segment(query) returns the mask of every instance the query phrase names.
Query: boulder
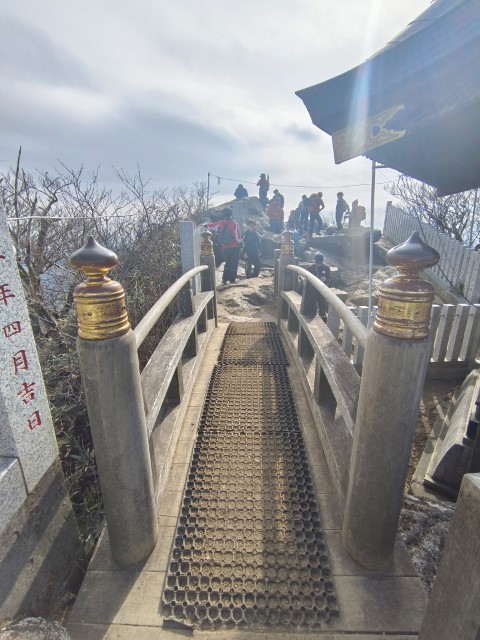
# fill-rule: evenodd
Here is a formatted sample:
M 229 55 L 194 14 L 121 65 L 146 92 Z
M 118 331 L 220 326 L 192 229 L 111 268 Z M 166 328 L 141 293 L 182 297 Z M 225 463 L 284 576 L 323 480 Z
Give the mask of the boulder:
M 246 219 L 251 218 L 255 219 L 258 223 L 257 217 L 263 217 L 263 208 L 258 197 L 254 196 L 232 200 L 215 206 L 210 208 L 206 211 L 206 216 L 210 218 L 213 221 L 222 219 L 223 215 L 223 209 L 227 207 L 232 209 L 234 213 L 234 217 L 241 215 Z
M 333 233 L 330 235 L 315 236 L 309 239 L 308 244 L 312 247 L 323 252 L 327 252 L 342 258 L 344 262 L 352 266 L 359 266 L 368 263 L 370 236 L 368 229 L 362 228 L 361 233 Z M 381 237 L 381 230 L 374 229 L 374 243 L 379 241 Z

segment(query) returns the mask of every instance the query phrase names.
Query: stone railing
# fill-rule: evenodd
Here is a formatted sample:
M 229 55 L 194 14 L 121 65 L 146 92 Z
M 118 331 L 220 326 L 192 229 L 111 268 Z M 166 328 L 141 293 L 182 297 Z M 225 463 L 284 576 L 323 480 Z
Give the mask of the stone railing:
M 430 319 L 434 294 L 432 285 L 419 277 L 418 272 L 435 264 L 439 258 L 438 253 L 420 240 L 417 233 L 387 254 L 387 262 L 398 269 L 400 274 L 382 284 L 379 294 L 379 305 L 375 319 L 368 330 L 328 288 L 308 272 L 294 265 L 292 233 L 284 232 L 275 281 L 278 293 L 277 320 L 296 365 L 314 417 L 340 503 L 344 510 L 342 541 L 350 555 L 360 564 L 369 570 L 380 570 L 389 564 L 392 557 L 421 394 L 431 350 Z M 364 349 L 361 379 L 350 357 L 339 344 L 335 334 L 341 320 L 349 343 L 355 340 L 357 350 Z M 317 297 L 322 296 L 331 307 L 326 324 L 317 313 L 317 305 L 323 313 L 326 304 Z M 306 281 L 302 296 L 296 292 L 296 279 L 301 274 Z
M 157 508 L 171 464 L 181 425 L 198 367 L 216 322 L 215 263 L 210 233 L 202 233 L 201 265 L 190 270 L 178 279 L 162 296 L 132 331 L 128 319 L 123 288 L 119 283 L 108 278 L 107 273 L 118 263 L 117 256 L 89 238 L 87 244 L 72 255 L 71 264 L 89 278 L 75 289 L 75 299 L 79 326 L 78 351 L 112 551 L 114 559 L 121 565 L 135 564 L 147 557 L 155 545 L 157 534 Z M 137 350 L 160 317 L 176 299 L 178 303 L 178 314 L 140 374 Z M 200 273 L 202 291 L 193 295 L 190 281 Z

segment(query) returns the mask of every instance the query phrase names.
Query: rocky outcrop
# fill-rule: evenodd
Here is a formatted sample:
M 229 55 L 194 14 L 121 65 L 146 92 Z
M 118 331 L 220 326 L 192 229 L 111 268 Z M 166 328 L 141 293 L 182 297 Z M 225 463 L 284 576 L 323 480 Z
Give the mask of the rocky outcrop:
M 405 495 L 399 525 L 399 533 L 406 545 L 416 569 L 427 592 L 431 592 L 449 529 L 454 513 L 454 505 L 449 503 L 431 501 L 421 498 Z

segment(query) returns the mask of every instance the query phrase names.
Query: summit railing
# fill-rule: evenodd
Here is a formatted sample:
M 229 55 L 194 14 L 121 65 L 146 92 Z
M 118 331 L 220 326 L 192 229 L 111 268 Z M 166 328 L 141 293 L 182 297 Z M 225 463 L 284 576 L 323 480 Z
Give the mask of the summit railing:
M 71 264 L 89 278 L 75 288 L 75 298 L 79 326 L 78 351 L 113 557 L 121 565 L 135 564 L 148 556 L 155 544 L 157 535 L 157 505 L 162 494 L 171 465 L 188 399 L 208 341 L 217 322 L 215 279 L 215 262 L 210 232 L 205 232 L 202 239 L 200 264 L 181 276 L 158 300 L 133 330 L 130 326 L 122 286 L 106 275 L 118 262 L 116 255 L 96 243 L 93 238 L 72 256 Z M 177 304 L 177 314 L 141 371 L 137 351 L 162 316 L 173 304 Z M 194 295 L 191 284 L 200 275 L 200 291 Z

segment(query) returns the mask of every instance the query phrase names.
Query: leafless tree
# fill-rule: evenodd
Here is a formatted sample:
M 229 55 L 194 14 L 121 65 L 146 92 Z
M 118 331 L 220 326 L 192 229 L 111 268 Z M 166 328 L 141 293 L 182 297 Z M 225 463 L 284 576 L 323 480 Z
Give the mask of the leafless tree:
M 99 183 L 98 168 L 88 175 L 82 168 L 74 170 L 61 163 L 53 172 L 38 171 L 33 175 L 25 172 L 21 167 L 21 148 L 14 168 L 1 176 L 0 195 L 3 199 L 17 256 L 17 261 L 36 333 L 47 334 L 68 316 L 73 302 L 73 289 L 78 279 L 68 266 L 69 256 L 85 242 L 91 233 L 99 242 L 119 254 L 120 264 L 116 277 L 122 281 L 130 301 L 132 320 L 135 324 L 177 275 L 179 267 L 179 246 L 177 224 L 180 219 L 191 219 L 198 222 L 205 208 L 206 189 L 204 183 L 195 183 L 192 188 L 151 189 L 139 170 L 133 176 L 120 169 L 114 169 L 120 185 L 117 193 Z
M 83 168 L 71 169 L 60 163 L 52 172 L 40 170 L 31 175 L 21 168 L 21 148 L 14 168 L 0 175 L 0 194 L 5 206 L 19 270 L 24 287 L 50 402 L 65 475 L 87 553 L 92 549 L 102 525 L 102 504 L 95 466 L 93 445 L 89 429 L 75 348 L 75 316 L 72 312 L 73 288 L 81 277 L 72 271 L 68 263 L 70 255 L 84 243 L 90 234 L 119 256 L 119 265 L 113 275 L 125 288 L 129 317 L 134 326 L 180 273 L 180 258 L 178 221 L 182 219 L 200 221 L 206 206 L 206 189 L 204 183 L 194 184 L 192 188 L 152 189 L 139 170 L 132 176 L 121 170 L 114 170 L 119 181 L 118 193 L 100 184 L 98 168 L 89 175 Z M 168 312 L 144 343 L 140 355 L 143 362 L 148 358 L 169 321 Z
M 442 232 L 447 233 L 454 239 L 464 242 L 468 239 L 475 201 L 475 191 L 468 191 L 437 198 L 435 189 L 424 183 L 402 175 L 388 191 L 401 202 L 402 208 L 419 218 L 423 222 L 431 224 Z M 479 223 L 475 219 L 473 230 L 473 239 L 478 238 L 480 230 Z

